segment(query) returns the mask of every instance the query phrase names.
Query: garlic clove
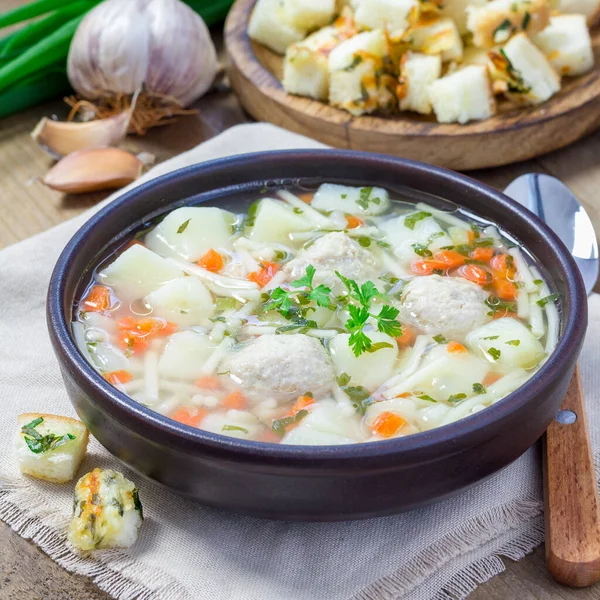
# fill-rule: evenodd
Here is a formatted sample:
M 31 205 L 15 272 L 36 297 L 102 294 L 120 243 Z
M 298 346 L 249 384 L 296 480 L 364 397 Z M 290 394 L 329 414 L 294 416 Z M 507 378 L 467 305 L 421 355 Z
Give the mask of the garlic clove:
M 118 145 L 126 134 L 132 111 L 128 110 L 118 115 L 104 119 L 84 122 L 60 122 L 43 117 L 30 135 L 39 145 L 42 149 L 55 158 L 59 158 L 77 151 Z
M 120 188 L 132 182 L 140 176 L 144 167 L 144 163 L 131 153 L 117 148 L 95 148 L 75 152 L 68 155 L 55 164 L 42 180 L 45 185 L 58 191 L 73 194 Z

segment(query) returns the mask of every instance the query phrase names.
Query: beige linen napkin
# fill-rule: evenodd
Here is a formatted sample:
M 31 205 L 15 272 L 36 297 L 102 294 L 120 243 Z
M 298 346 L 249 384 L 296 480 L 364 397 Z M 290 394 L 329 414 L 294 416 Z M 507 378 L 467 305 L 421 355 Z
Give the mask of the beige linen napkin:
M 463 598 L 481 582 L 503 570 L 502 556 L 519 559 L 543 540 L 540 458 L 535 447 L 490 480 L 454 499 L 407 514 L 358 522 L 326 524 L 294 524 L 254 519 L 209 509 L 178 497 L 131 472 L 93 441 L 80 475 L 95 466 L 117 468 L 138 483 L 146 519 L 136 546 L 127 551 L 102 551 L 89 558 L 76 555 L 66 544 L 65 529 L 71 510 L 72 484 L 56 485 L 18 476 L 10 442 L 15 432 L 17 414 L 28 410 L 73 415 L 46 332 L 45 297 L 50 273 L 62 248 L 90 213 L 0 252 L 0 517 L 19 534 L 34 541 L 57 562 L 72 571 L 91 576 L 100 587 L 118 599 L 203 600 L 415 600 Z M 265 124 L 237 126 L 214 139 L 153 169 L 140 182 L 177 168 L 231 154 L 279 148 L 320 147 L 316 142 Z M 598 295 L 590 300 L 591 322 L 581 364 L 591 414 L 590 422 L 597 451 L 600 426 L 598 411 L 599 371 L 593 368 L 600 355 L 600 301 Z

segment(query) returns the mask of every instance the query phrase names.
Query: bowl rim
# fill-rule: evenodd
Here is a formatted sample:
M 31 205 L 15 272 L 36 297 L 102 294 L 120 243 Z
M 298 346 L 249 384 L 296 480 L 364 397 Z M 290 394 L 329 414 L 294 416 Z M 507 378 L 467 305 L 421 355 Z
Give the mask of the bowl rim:
M 535 215 L 507 196 L 472 178 L 440 167 L 387 155 L 335 149 L 291 149 L 241 154 L 195 164 L 159 176 L 129 190 L 96 212 L 72 237 L 59 256 L 50 280 L 47 299 L 47 322 L 52 343 L 63 367 L 88 394 L 94 404 L 126 427 L 150 427 L 151 436 L 172 447 L 195 453 L 216 453 L 253 462 L 283 462 L 296 465 L 353 463 L 376 458 L 404 456 L 425 457 L 444 448 L 450 450 L 478 434 L 483 440 L 492 426 L 508 418 L 561 379 L 561 373 L 572 360 L 573 353 L 579 352 L 587 324 L 587 298 L 581 275 L 571 254 L 554 232 Z M 76 346 L 65 311 L 66 278 L 70 275 L 72 262 L 91 231 L 101 226 L 102 221 L 125 204 L 140 202 L 148 191 L 157 187 L 166 188 L 184 181 L 192 181 L 200 173 L 219 172 L 243 164 L 250 174 L 248 181 L 261 181 L 260 174 L 252 180 L 252 172 L 265 160 L 271 162 L 322 163 L 336 161 L 368 163 L 377 167 L 408 171 L 454 185 L 460 185 L 465 191 L 481 194 L 540 235 L 542 242 L 552 251 L 568 294 L 569 311 L 562 316 L 563 332 L 554 351 L 545 364 L 528 380 L 514 392 L 484 410 L 449 424 L 401 438 L 335 446 L 312 446 L 290 445 L 244 440 L 209 432 L 176 422 L 140 404 L 108 383 L 92 368 Z M 179 200 L 170 201 L 160 213 L 169 212 Z M 141 437 L 149 437 L 146 431 L 136 431 Z M 469 210 L 484 217 L 483 212 Z

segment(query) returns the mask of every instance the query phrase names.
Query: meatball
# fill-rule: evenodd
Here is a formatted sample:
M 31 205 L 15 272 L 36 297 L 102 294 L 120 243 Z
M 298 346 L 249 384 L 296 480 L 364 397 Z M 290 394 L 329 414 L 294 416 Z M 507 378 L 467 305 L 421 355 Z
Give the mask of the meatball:
M 338 280 L 334 271 L 340 272 L 345 277 L 361 282 L 375 278 L 378 270 L 378 264 L 376 258 L 367 250 L 362 247 L 354 240 L 342 232 L 333 232 L 320 237 L 308 248 L 300 252 L 296 258 L 287 263 L 285 270 L 292 280 L 302 277 L 305 273 L 308 265 L 314 266 L 316 270 L 314 282 L 321 283 L 327 282 L 333 284 Z
M 240 385 L 248 396 L 264 399 L 264 394 L 281 399 L 292 399 L 309 391 L 316 394 L 328 387 L 334 380 L 333 368 L 328 354 L 317 339 L 301 334 L 290 335 L 264 335 L 257 338 L 238 351 L 227 356 L 220 367 L 220 371 L 227 371 Z
M 489 309 L 484 302 L 489 295 L 479 286 L 462 278 L 431 275 L 416 278 L 410 281 L 404 289 L 401 296 L 400 313 L 400 320 L 406 323 L 410 323 L 431 334 L 440 334 L 451 340 L 463 340 L 468 332 L 486 323 L 490 319 L 487 315 Z

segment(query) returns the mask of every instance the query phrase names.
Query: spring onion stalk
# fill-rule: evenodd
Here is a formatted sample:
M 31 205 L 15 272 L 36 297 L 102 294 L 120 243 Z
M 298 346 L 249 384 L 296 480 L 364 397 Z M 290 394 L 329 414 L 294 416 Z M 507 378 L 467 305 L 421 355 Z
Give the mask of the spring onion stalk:
M 7 27 L 45 14 L 49 12 L 63 8 L 68 5 L 78 1 L 79 0 L 38 0 L 36 1 L 16 8 L 0 15 L 0 28 Z

